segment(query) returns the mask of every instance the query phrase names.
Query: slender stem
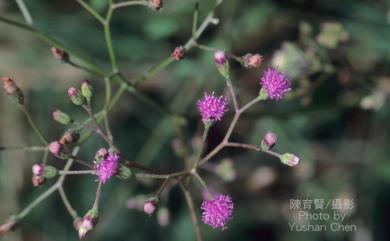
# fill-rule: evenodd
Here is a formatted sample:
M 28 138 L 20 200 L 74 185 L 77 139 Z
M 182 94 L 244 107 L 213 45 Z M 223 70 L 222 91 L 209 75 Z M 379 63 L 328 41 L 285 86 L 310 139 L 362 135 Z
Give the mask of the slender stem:
M 143 178 L 160 179 L 164 179 L 173 178 L 181 176 L 189 175 L 190 173 L 187 171 L 180 171 L 182 172 L 178 172 L 169 174 L 159 174 L 141 173 L 136 173 L 135 176 L 137 178 Z
M 196 0 L 195 5 L 193 17 L 192 34 L 192 38 L 194 38 L 195 40 L 196 36 L 197 27 L 199 12 L 199 0 Z
M 72 217 L 73 219 L 77 219 L 79 217 L 76 210 L 73 208 L 62 186 L 61 185 L 58 189 L 58 191 L 60 195 L 62 201 L 68 212 Z
M 197 241 L 203 241 L 200 229 L 198 220 L 193 202 L 192 194 L 191 194 L 189 190 L 185 188 L 185 187 L 180 181 L 179 183 L 181 188 L 185 196 L 186 202 L 190 212 L 191 216 L 192 222 L 194 229 Z
M 116 58 L 114 49 L 112 41 L 110 25 L 111 20 L 113 12 L 112 4 L 112 0 L 109 1 L 109 6 L 108 10 L 107 15 L 104 21 L 104 33 L 107 47 L 109 55 L 113 73 L 117 73 L 118 72 L 118 68 Z
M 29 146 L 31 147 L 25 146 L 27 147 L 22 146 L 18 147 L 20 146 L 0 146 L 0 151 L 17 151 L 28 152 L 32 152 L 47 151 L 48 149 L 48 147 L 46 146 Z
M 261 101 L 261 98 L 259 97 L 257 97 L 251 101 L 244 106 L 238 111 L 241 113 L 242 113 L 248 109 L 255 104 Z
M 205 191 L 207 191 L 208 194 L 209 192 L 208 188 L 205 182 L 199 174 L 195 171 L 196 172 L 192 172 L 192 174 L 199 182 Z
M 32 26 L 33 24 L 33 20 L 29 11 L 24 1 L 22 0 L 15 0 L 25 20 L 28 24 L 28 25 Z
M 94 174 L 97 172 L 94 170 L 77 170 L 73 171 L 59 171 L 59 175 L 79 175 L 90 174 Z
M 99 181 L 96 193 L 95 201 L 94 202 L 92 210 L 93 209 L 98 210 L 99 204 L 100 199 L 102 190 L 102 183 L 103 182 Z
M 210 127 L 210 125 L 205 124 L 204 128 L 204 132 L 203 132 L 201 145 L 199 149 L 198 153 L 193 166 L 193 170 L 194 168 L 195 170 L 198 165 L 202 155 L 204 147 L 206 143 L 207 137 Z
M 118 9 L 124 7 L 133 6 L 138 5 L 149 6 L 147 1 L 143 0 L 138 0 L 140 1 L 127 1 L 113 4 L 111 7 L 113 10 Z
M 101 15 L 85 2 L 82 0 L 77 0 L 78 3 L 94 17 L 102 24 L 104 25 L 105 21 Z
M 164 69 L 172 63 L 174 62 L 174 59 L 170 56 L 148 69 L 146 73 L 136 78 L 132 81 L 134 84 L 136 86 L 148 79 L 149 79 L 154 76 L 163 69 Z
M 74 161 L 84 166 L 91 168 L 93 168 L 93 165 L 92 165 L 85 161 L 75 156 L 71 156 L 72 159 L 74 159 Z
M 44 152 L 42 160 L 42 164 L 46 164 L 48 159 L 49 150 L 47 148 Z
M 169 177 L 165 179 L 160 187 L 156 193 L 155 198 L 156 196 L 159 200 L 159 198 L 161 194 L 165 188 L 167 184 L 168 184 L 171 179 L 170 177 Z
M 115 150 L 119 152 L 119 150 L 115 145 L 107 136 L 102 130 L 97 120 L 96 119 L 94 114 L 93 114 L 91 109 L 90 106 L 83 105 L 84 110 L 85 110 L 94 123 L 95 125 L 95 132 L 103 138 L 110 146 L 111 147 L 115 149 Z
M 234 108 L 236 112 L 239 110 L 238 104 L 234 89 L 232 85 L 231 79 L 229 78 L 230 77 L 226 78 L 226 84 L 229 90 L 232 97 Z
M 22 29 L 25 30 L 32 32 L 36 31 L 35 30 L 33 27 L 26 25 L 22 23 L 17 22 L 13 20 L 10 20 L 6 18 L 0 16 L 0 21 L 14 26 Z
M 259 146 L 251 144 L 239 143 L 230 142 L 225 144 L 226 147 L 233 147 L 249 149 L 257 151 L 261 151 L 269 154 L 278 158 L 281 156 L 279 153 L 269 150 L 262 150 Z
M 28 120 L 28 121 L 30 125 L 41 140 L 43 144 L 48 145 L 48 142 L 42 133 L 33 120 L 30 114 L 27 109 L 24 105 L 18 105 L 22 108 L 21 109 L 25 115 Z

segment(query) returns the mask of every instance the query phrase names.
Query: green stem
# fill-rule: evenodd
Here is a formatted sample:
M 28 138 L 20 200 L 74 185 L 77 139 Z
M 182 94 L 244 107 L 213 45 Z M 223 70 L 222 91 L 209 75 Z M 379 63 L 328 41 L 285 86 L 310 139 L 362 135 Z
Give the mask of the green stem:
M 61 185 L 58 189 L 58 191 L 60 195 L 62 201 L 68 212 L 72 217 L 73 219 L 77 219 L 79 217 L 76 210 L 74 209 L 70 203 L 69 199 L 68 199 L 66 194 L 62 186 Z
M 94 17 L 102 24 L 104 24 L 105 21 L 101 15 L 97 12 L 90 6 L 82 0 L 77 0 L 78 3 Z
M 108 51 L 112 68 L 113 73 L 117 73 L 118 72 L 118 68 L 116 58 L 114 49 L 112 41 L 110 26 L 110 22 L 112 17 L 113 11 L 113 10 L 111 7 L 111 1 L 110 4 L 107 14 L 106 18 L 104 21 L 104 33 Z
M 96 193 L 96 195 L 94 203 L 92 209 L 97 210 L 98 210 L 100 198 L 101 198 L 102 186 L 103 185 L 101 181 L 99 181 Z
M 144 6 L 149 6 L 148 2 L 144 0 L 141 0 L 137 1 L 127 1 L 113 4 L 112 7 L 113 10 L 118 9 L 124 7 L 139 5 Z
M 17 151 L 32 152 L 47 151 L 48 149 L 48 147 L 46 146 L 39 146 L 23 147 L 25 146 L 17 147 L 6 147 L 0 146 L 0 151 Z
M 205 146 L 208 134 L 210 127 L 210 125 L 206 124 L 205 125 L 205 126 L 202 137 L 202 142 L 197 155 L 195 162 L 193 166 L 194 171 L 195 170 L 199 164 L 200 159 L 201 161 L 201 155 L 202 157 L 203 150 Z
M 94 174 L 97 172 L 94 170 L 77 170 L 73 171 L 59 171 L 59 175 L 79 175 L 90 174 Z
M 132 81 L 134 84 L 136 86 L 140 84 L 146 80 L 149 79 L 154 76 L 163 69 L 164 69 L 168 66 L 174 62 L 174 59 L 170 56 L 165 59 L 152 67 L 144 74 Z
M 41 140 L 43 144 L 48 145 L 48 142 L 42 133 L 33 120 L 30 114 L 27 109 L 24 105 L 19 105 L 21 108 L 26 117 L 27 118 L 30 125 L 33 129 L 37 135 Z
M 24 1 L 22 0 L 15 0 L 25 20 L 28 24 L 28 25 L 32 26 L 33 24 L 33 20 L 29 11 Z

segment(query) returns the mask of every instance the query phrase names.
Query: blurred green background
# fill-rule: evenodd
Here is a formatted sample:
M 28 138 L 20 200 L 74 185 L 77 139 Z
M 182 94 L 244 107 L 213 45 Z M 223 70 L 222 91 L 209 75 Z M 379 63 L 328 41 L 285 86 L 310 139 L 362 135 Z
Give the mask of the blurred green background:
M 232 195 L 236 206 L 234 217 L 225 231 L 215 231 L 205 225 L 201 225 L 205 240 L 267 241 L 280 240 L 332 240 L 375 241 L 390 240 L 390 145 L 390 109 L 388 105 L 390 90 L 390 1 L 354 0 L 287 0 L 283 1 L 227 0 L 215 11 L 220 23 L 207 29 L 200 39 L 199 43 L 227 50 L 241 56 L 247 53 L 261 53 L 265 60 L 260 69 L 246 69 L 232 62 L 232 77 L 241 105 L 258 95 L 260 74 L 270 65 L 278 66 L 292 77 L 295 92 L 284 101 L 262 103 L 250 109 L 241 119 L 232 137 L 233 141 L 258 144 L 267 130 L 277 133 L 279 138 L 276 150 L 280 152 L 291 152 L 300 156 L 302 162 L 294 168 L 284 167 L 277 159 L 258 152 L 233 149 L 226 149 L 211 161 L 202 172 L 211 189 Z M 71 114 L 76 120 L 83 120 L 86 115 L 67 100 L 66 89 L 72 85 L 77 85 L 85 78 L 90 79 L 95 87 L 94 105 L 96 110 L 101 107 L 104 99 L 104 85 L 103 80 L 55 60 L 51 56 L 50 47 L 33 34 L 0 22 L 0 75 L 13 77 L 24 91 L 27 105 L 38 124 L 52 141 L 57 138 L 67 129 L 51 120 L 51 111 L 58 108 Z M 141 194 L 147 197 L 157 189 L 159 183 L 114 180 L 105 185 L 100 211 L 100 222 L 86 240 L 137 240 L 188 241 L 195 240 L 188 211 L 183 196 L 178 187 L 174 187 L 163 201 L 159 220 L 131 208 Z M 162 12 L 156 12 L 144 7 L 124 8 L 115 13 L 112 25 L 112 34 L 119 65 L 126 77 L 133 78 L 168 56 L 175 47 L 185 43 L 191 35 L 193 0 L 166 0 Z M 178 132 L 170 120 L 155 111 L 127 92 L 113 110 L 110 119 L 116 143 L 127 156 L 138 162 L 158 168 L 166 172 L 179 170 L 184 166 L 173 150 Z M 140 86 L 141 91 L 154 100 L 184 115 L 188 121 L 184 129 L 184 136 L 195 149 L 198 144 L 201 130 L 200 120 L 194 103 L 206 90 L 223 94 L 225 84 L 214 65 L 212 53 L 193 48 L 186 56 Z M 110 65 L 102 29 L 96 21 L 73 0 L 25 0 L 37 28 L 108 69 Z M 0 155 L 0 220 L 4 220 L 11 214 L 19 211 L 47 188 L 52 181 L 40 188 L 33 188 L 31 182 L 31 165 L 41 161 L 42 154 L 4 151 Z M 349 214 L 345 223 L 358 225 L 358 232 L 291 232 L 287 223 L 295 218 L 289 207 L 289 199 L 321 199 L 346 198 L 355 200 L 355 207 Z M 54 194 L 41 204 L 23 221 L 21 229 L 6 236 L 3 240 L 77 240 L 77 234 L 72 225 L 72 220 L 64 208 L 58 195 Z M 28 146 L 39 145 L 39 141 L 32 131 L 21 112 L 4 95 L 0 93 L 0 146 Z M 68 177 L 64 187 L 72 203 L 81 216 L 92 206 L 96 183 L 93 176 Z M 222 122 L 212 128 L 207 147 L 208 152 L 220 142 L 232 118 L 231 111 Z M 23 23 L 23 19 L 14 1 L 0 1 L 0 15 Z M 96 150 L 104 144 L 99 138 L 93 138 L 82 147 L 80 154 L 84 159 L 92 159 Z M 200 6 L 200 19 L 204 18 L 214 2 L 202 0 Z M 90 5 L 104 13 L 107 0 L 90 0 Z M 196 206 L 200 207 L 202 195 L 194 188 Z M 60 161 L 50 156 L 50 164 L 61 166 Z M 169 224 L 162 220 L 169 209 Z

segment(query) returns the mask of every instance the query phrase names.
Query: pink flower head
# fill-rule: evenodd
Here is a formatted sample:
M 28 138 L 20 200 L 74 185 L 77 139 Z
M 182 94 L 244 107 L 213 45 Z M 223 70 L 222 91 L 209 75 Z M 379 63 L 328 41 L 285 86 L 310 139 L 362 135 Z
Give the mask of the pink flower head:
M 150 216 L 154 213 L 157 207 L 157 204 L 155 200 L 149 200 L 145 202 L 144 203 L 144 204 L 143 208 L 144 212 Z
M 33 174 L 38 175 L 36 176 L 41 176 L 44 172 L 45 166 L 42 164 L 35 164 L 32 166 L 32 170 Z
M 225 195 L 219 194 L 214 198 L 209 200 L 203 201 L 201 208 L 203 210 L 202 217 L 202 221 L 206 224 L 210 226 L 215 229 L 224 229 L 227 223 L 232 217 L 233 213 L 234 205 L 229 195 Z
M 285 95 L 285 94 L 291 90 L 291 84 L 289 79 L 286 74 L 281 72 L 274 68 L 269 68 L 268 71 L 267 69 L 261 79 L 260 83 L 264 89 L 267 93 L 269 99 L 276 100 L 282 99 Z
M 203 99 L 199 100 L 198 99 L 197 106 L 202 117 L 202 121 L 205 123 L 209 123 L 215 121 L 220 121 L 224 114 L 228 109 L 227 110 L 227 105 L 228 101 L 227 101 L 226 97 L 222 96 L 218 97 L 215 96 L 214 92 L 210 94 L 205 93 Z
M 118 154 L 111 152 L 110 151 L 106 158 L 100 162 L 96 165 L 96 174 L 98 175 L 99 179 L 103 184 L 107 182 L 112 176 L 117 174 L 119 166 L 119 165 L 118 161 L 120 157 Z
M 49 150 L 51 153 L 55 155 L 59 155 L 61 153 L 62 149 L 62 145 L 57 141 L 54 141 L 50 143 L 49 146 Z
M 218 65 L 222 65 L 226 63 L 228 58 L 226 52 L 225 52 L 221 50 L 217 50 L 214 54 L 214 59 L 216 64 Z

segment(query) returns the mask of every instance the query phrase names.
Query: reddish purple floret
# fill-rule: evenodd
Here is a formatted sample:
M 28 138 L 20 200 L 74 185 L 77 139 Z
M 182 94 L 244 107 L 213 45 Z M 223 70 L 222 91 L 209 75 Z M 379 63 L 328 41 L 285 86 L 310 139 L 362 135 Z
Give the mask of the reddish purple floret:
M 96 165 L 96 174 L 98 175 L 99 179 L 103 184 L 107 182 L 112 176 L 117 174 L 119 166 L 119 165 L 118 161 L 120 157 L 118 154 L 110 152 L 107 157 L 107 158 L 100 162 Z
M 268 71 L 267 69 L 261 79 L 260 83 L 267 93 L 269 99 L 276 100 L 282 99 L 285 95 L 285 94 L 291 90 L 291 84 L 289 79 L 285 73 L 281 72 L 274 68 L 269 68 Z
M 226 97 L 222 96 L 219 97 L 215 96 L 214 92 L 210 94 L 205 93 L 203 98 L 197 102 L 197 106 L 202 117 L 202 121 L 205 123 L 209 123 L 215 121 L 220 121 L 223 116 L 228 109 L 227 110 L 227 105 L 228 101 L 227 101 Z
M 226 195 L 219 194 L 214 198 L 209 200 L 203 201 L 201 208 L 203 210 L 202 217 L 202 221 L 206 224 L 210 226 L 215 229 L 222 229 L 226 228 L 227 223 L 232 217 L 233 213 L 234 205 L 230 196 Z

